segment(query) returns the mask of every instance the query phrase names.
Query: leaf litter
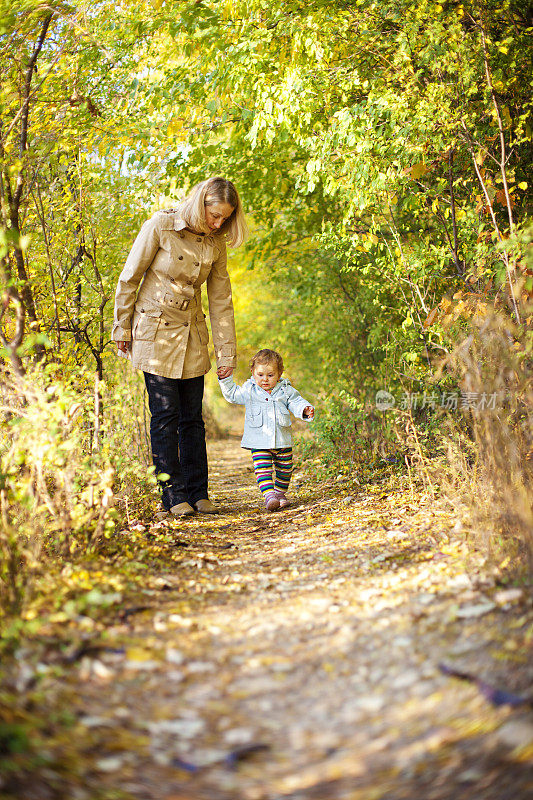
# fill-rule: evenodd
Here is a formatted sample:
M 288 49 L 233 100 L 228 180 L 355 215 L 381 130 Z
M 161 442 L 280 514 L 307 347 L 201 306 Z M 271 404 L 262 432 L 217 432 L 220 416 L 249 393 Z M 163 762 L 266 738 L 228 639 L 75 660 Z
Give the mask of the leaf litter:
M 447 506 L 425 496 L 415 504 L 397 484 L 360 487 L 302 483 L 293 508 L 270 516 L 259 505 L 247 457 L 236 444 L 225 441 L 210 446 L 211 465 L 216 465 L 212 495 L 223 511 L 219 516 L 162 521 L 147 535 L 148 523 L 140 520 L 120 535 L 124 548 L 130 541 L 134 559 L 117 551 L 109 577 L 111 588 L 101 587 L 102 597 L 121 590 L 123 602 L 97 607 L 91 619 L 69 618 L 68 632 L 50 623 L 47 648 L 35 643 L 41 661 L 33 666 L 31 651 L 16 661 L 22 687 L 37 679 L 51 702 L 68 706 L 77 734 L 47 743 L 54 762 L 77 762 L 76 770 L 55 779 L 73 784 L 72 797 L 93 798 L 272 800 L 276 798 L 452 800 L 465 790 L 477 800 L 499 800 L 509 790 L 517 800 L 531 796 L 530 718 L 514 718 L 528 708 L 533 672 L 529 655 L 533 632 L 532 602 L 523 588 L 502 585 L 502 578 L 473 547 L 467 547 Z M 52 797 L 45 775 L 39 789 L 23 786 L 27 800 Z M 44 671 L 43 657 L 62 672 L 56 677 Z M 17 796 L 2 777 L 6 797 Z M 53 651 L 69 640 L 60 660 Z M 431 792 L 420 777 L 431 774 Z M 248 488 L 235 495 L 236 483 Z

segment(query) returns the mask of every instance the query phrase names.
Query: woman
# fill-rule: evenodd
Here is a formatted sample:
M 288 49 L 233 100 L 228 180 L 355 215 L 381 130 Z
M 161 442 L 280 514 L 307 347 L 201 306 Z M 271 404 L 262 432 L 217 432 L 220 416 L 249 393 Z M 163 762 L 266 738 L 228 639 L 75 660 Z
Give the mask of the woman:
M 130 358 L 134 367 L 143 370 L 151 415 L 150 431 L 153 460 L 158 475 L 165 473 L 167 477 L 161 481 L 163 507 L 176 516 L 216 512 L 216 508 L 208 497 L 208 470 L 202 407 L 204 376 L 211 367 L 207 347 L 209 337 L 201 302 L 201 285 L 206 281 L 211 325 L 218 376 L 224 378 L 232 374 L 236 359 L 236 340 L 230 281 L 227 271 L 226 243 L 238 247 L 248 235 L 240 199 L 232 182 L 219 177 L 211 178 L 196 185 L 177 209 L 158 212 L 144 224 L 135 241 L 119 279 L 116 293 L 113 338 L 117 344 L 119 355 Z

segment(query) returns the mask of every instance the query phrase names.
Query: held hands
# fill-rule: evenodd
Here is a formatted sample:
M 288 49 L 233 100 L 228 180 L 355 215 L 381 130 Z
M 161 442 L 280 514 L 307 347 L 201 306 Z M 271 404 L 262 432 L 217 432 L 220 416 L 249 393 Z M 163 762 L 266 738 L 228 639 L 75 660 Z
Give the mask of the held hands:
M 229 367 L 219 367 L 217 370 L 217 374 L 218 378 L 223 379 L 228 377 L 232 375 L 233 371 L 233 368 Z
M 117 349 L 123 353 L 127 353 L 130 348 L 131 342 L 129 341 L 118 341 L 116 342 L 117 346 Z
M 306 406 L 303 411 L 303 416 L 305 419 L 312 420 L 314 417 L 314 411 L 315 413 L 314 407 L 310 406 Z

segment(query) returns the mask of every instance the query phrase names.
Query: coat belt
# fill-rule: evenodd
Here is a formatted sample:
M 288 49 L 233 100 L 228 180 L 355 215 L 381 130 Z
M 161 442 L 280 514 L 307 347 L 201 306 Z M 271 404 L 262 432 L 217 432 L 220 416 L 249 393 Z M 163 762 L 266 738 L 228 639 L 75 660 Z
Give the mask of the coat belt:
M 162 316 L 165 320 L 177 322 L 194 320 L 199 321 L 205 319 L 202 309 L 197 304 L 194 297 L 188 298 L 175 294 L 171 297 L 165 297 L 164 301 L 160 303 L 143 299 L 136 302 L 136 310 L 141 313 L 151 314 L 155 316 Z

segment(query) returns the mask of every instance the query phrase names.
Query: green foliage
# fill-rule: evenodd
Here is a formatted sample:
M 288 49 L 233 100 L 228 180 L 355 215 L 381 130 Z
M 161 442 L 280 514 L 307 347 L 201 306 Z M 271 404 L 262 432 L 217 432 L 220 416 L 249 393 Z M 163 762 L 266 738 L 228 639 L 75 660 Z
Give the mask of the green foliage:
M 25 591 L 23 563 L 31 573 L 41 547 L 30 528 L 63 549 L 94 545 L 111 531 L 118 476 L 133 487 L 119 498 L 126 513 L 138 503 L 135 486 L 149 488 L 145 422 L 138 390 L 115 361 L 109 335 L 114 285 L 140 222 L 158 207 L 172 205 L 185 189 L 208 174 L 224 174 L 236 182 L 254 229 L 249 246 L 231 261 L 241 358 L 268 344 L 283 351 L 289 378 L 318 401 L 316 441 L 329 463 L 382 457 L 395 443 L 410 452 L 414 435 L 422 452 L 434 450 L 439 417 L 376 414 L 372 399 L 379 388 L 397 393 L 422 387 L 454 388 L 465 377 L 449 357 L 458 343 L 495 310 L 514 319 L 509 347 L 529 364 L 532 275 L 530 166 L 533 135 L 529 50 L 533 21 L 530 10 L 511 0 L 445 2 L 398 0 L 357 2 L 233 0 L 146 4 L 129 0 L 119 3 L 0 6 L 0 54 L 5 67 L 0 96 L 3 122 L 0 134 L 0 258 L 4 300 L 1 313 L 1 357 L 23 382 L 7 389 L 3 449 L 3 579 L 12 609 L 20 606 Z M 24 383 L 33 356 L 55 364 Z
M 42 556 L 48 552 L 68 558 L 73 552 L 94 550 L 114 534 L 116 521 L 129 512 L 127 506 L 129 490 L 123 488 L 134 484 L 137 500 L 130 507 L 149 500 L 156 483 L 153 470 L 138 451 L 138 433 L 133 425 L 125 428 L 123 419 L 138 420 L 133 404 L 142 405 L 142 399 L 122 390 L 110 391 L 100 384 L 99 389 L 104 402 L 109 402 L 110 410 L 99 430 L 100 444 L 96 443 L 91 372 L 78 372 L 75 383 L 59 374 L 56 366 L 50 365 L 5 385 L 1 410 L 5 419 L 0 442 L 0 468 L 2 511 L 0 542 L 3 556 L 0 569 L 0 597 L 3 611 L 21 611 L 33 577 L 40 573 Z M 86 603 L 100 603 L 106 601 L 88 597 Z
M 523 284 L 524 246 L 504 256 L 506 236 L 520 228 L 531 212 L 526 166 L 531 157 L 531 105 L 526 51 L 532 23 L 526 12 L 507 2 L 448 4 L 399 0 L 385 4 L 367 1 L 356 3 L 229 3 L 185 9 L 171 27 L 172 39 L 160 38 L 161 83 L 171 95 L 174 120 L 165 133 L 187 143 L 187 156 L 171 154 L 161 132 L 152 142 L 154 149 L 167 154 L 166 171 L 174 185 L 202 178 L 206 170 L 225 173 L 236 180 L 256 223 L 249 254 L 258 287 L 268 284 L 269 315 L 257 308 L 258 326 L 243 325 L 245 339 L 272 339 L 290 355 L 315 392 L 325 377 L 332 392 L 344 387 L 363 396 L 380 386 L 431 378 L 435 360 L 450 350 L 472 312 L 466 304 L 443 325 L 447 304 L 459 290 L 476 301 L 493 301 L 495 288 L 508 296 L 516 317 Z M 500 166 L 503 136 L 506 164 Z

